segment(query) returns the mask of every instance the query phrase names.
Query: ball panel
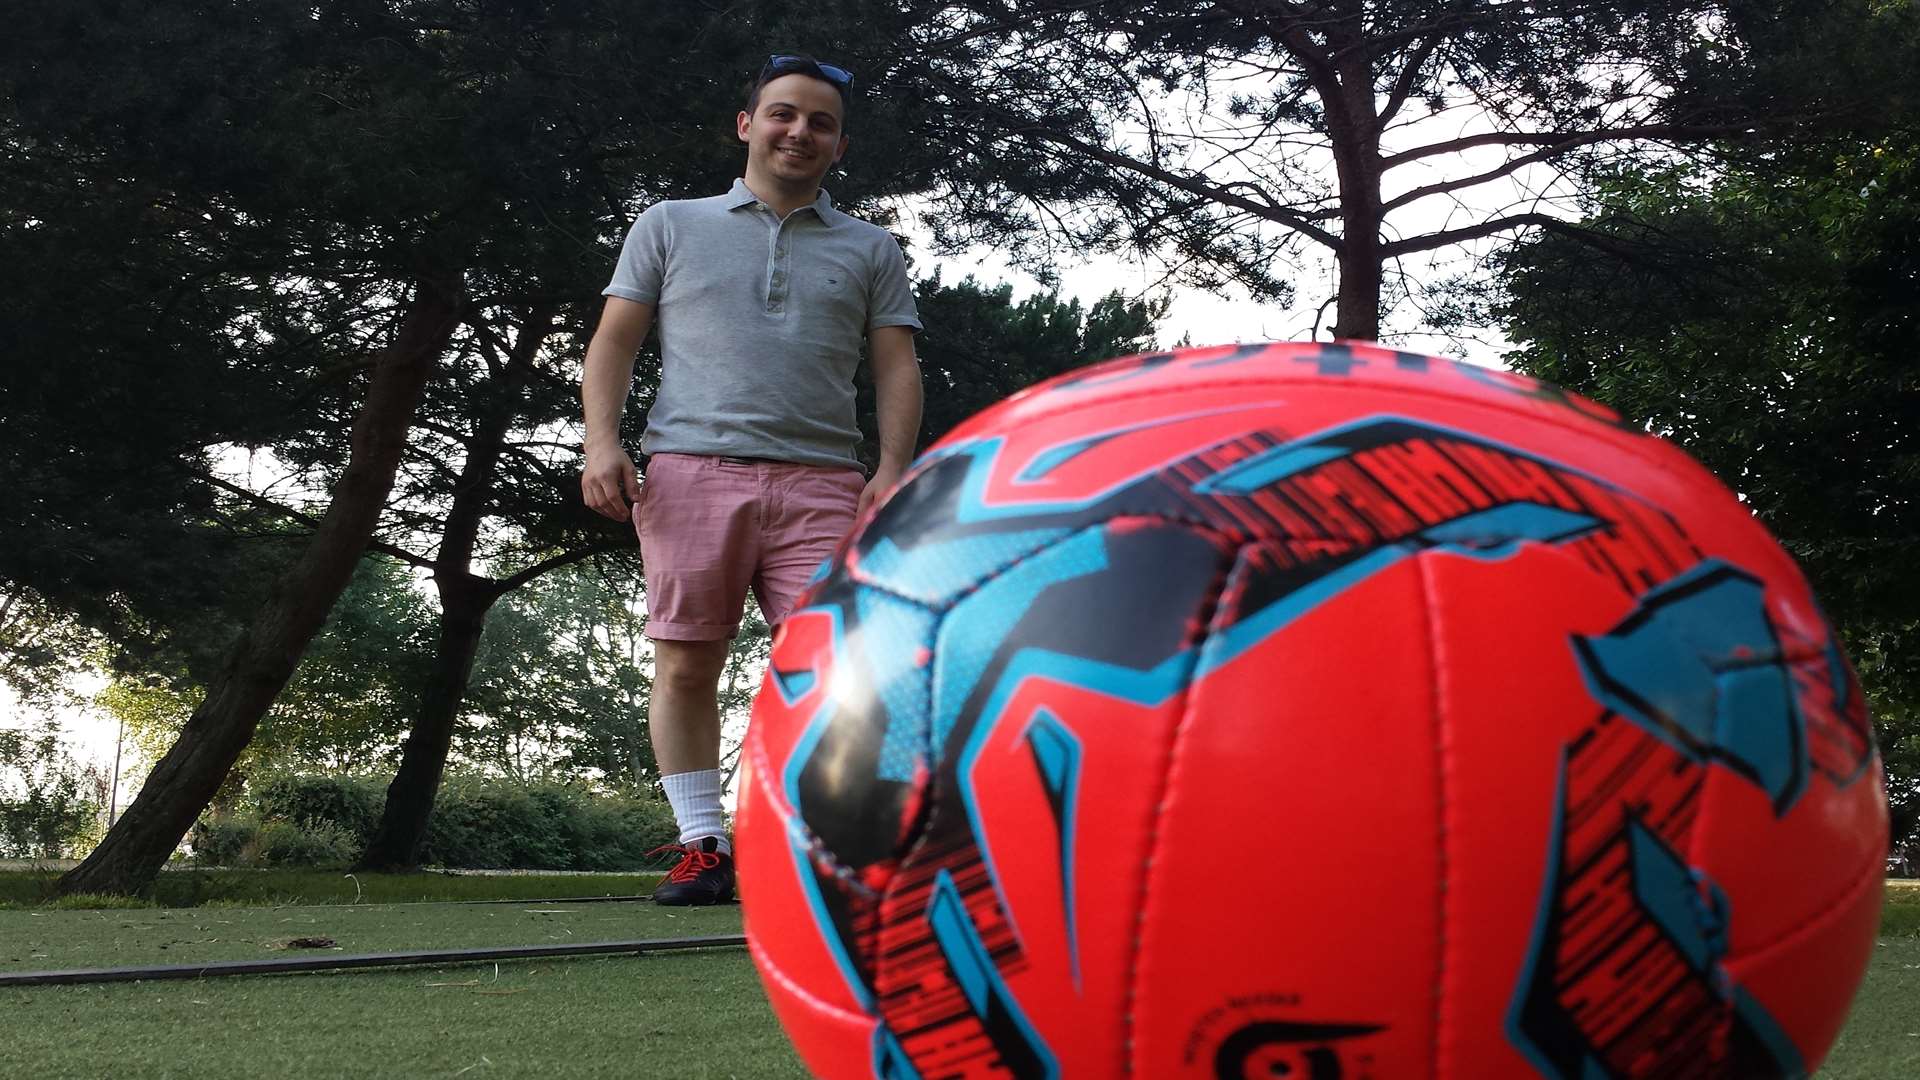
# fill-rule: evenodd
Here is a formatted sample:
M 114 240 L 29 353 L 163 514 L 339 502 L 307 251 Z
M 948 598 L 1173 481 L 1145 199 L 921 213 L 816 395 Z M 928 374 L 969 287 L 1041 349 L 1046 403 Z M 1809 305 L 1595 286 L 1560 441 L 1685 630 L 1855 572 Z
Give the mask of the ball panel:
M 1832 910 L 1839 897 L 1854 892 L 1861 876 L 1870 872 L 1883 875 L 1888 826 L 1883 802 L 1870 778 L 1862 777 L 1842 787 L 1815 772 L 1804 794 L 1782 815 L 1762 789 L 1733 770 L 1716 767 L 1709 771 L 1703 809 L 1695 834 L 1691 861 L 1736 902 L 1728 932 L 1728 952 L 1734 957 L 1771 950 Z M 1764 844 L 1753 843 L 1759 835 L 1768 838 Z
M 1139 844 L 1089 844 L 1088 823 L 1145 823 L 1155 786 L 1138 782 L 1159 768 L 1226 555 L 1217 540 L 1182 527 L 1121 518 L 1079 533 L 1023 561 L 957 602 L 941 624 L 933 669 L 933 769 L 924 827 L 881 898 L 876 920 L 874 988 L 881 1014 L 923 1073 L 965 1072 L 998 1060 L 1034 1067 L 1109 1069 L 1118 1059 L 1117 1010 L 1098 1011 L 1124 988 L 1132 907 L 1126 898 L 1141 870 Z
M 1418 1075 L 1430 1065 L 1436 996 L 1439 858 L 1432 676 L 1418 569 L 1406 562 L 1352 583 L 1337 602 L 1321 603 L 1220 663 L 1195 682 L 1169 769 L 1154 845 L 1133 990 L 1134 1076 L 1214 1076 L 1218 1058 L 1245 1066 L 1260 1054 L 1316 1051 L 1363 1075 Z M 1258 550 L 1246 552 L 1204 655 L 1220 655 L 1219 632 L 1240 622 L 1231 598 L 1259 595 L 1251 578 L 1273 574 L 1277 565 Z
M 856 957 L 837 947 L 838 940 L 820 932 L 828 896 L 837 890 L 830 873 L 824 890 L 813 860 L 812 835 L 794 809 L 789 777 L 796 753 L 811 733 L 816 739 L 834 681 L 839 622 L 825 611 L 805 611 L 786 620 L 777 635 L 773 665 L 756 698 L 754 720 L 747 735 L 735 825 L 735 851 L 745 927 L 767 987 L 778 1008 L 812 1010 L 828 1018 L 835 1014 L 864 1015 L 870 1012 Z M 795 987 L 804 987 L 805 994 L 795 997 Z
M 1092 365 L 1042 383 L 980 413 L 954 430 L 943 442 L 952 444 L 1020 429 L 1050 409 L 1091 400 L 1113 410 L 1143 400 L 1171 401 L 1198 386 L 1229 391 L 1191 410 L 1167 409 L 1168 414 L 1270 399 L 1290 388 L 1312 395 L 1335 388 L 1408 389 L 1425 398 L 1454 402 L 1497 403 L 1512 414 L 1538 416 L 1557 426 L 1598 433 L 1610 428 L 1644 440 L 1644 433 L 1619 427 L 1619 416 L 1607 407 L 1519 375 L 1361 344 L 1275 343 L 1199 348 L 1121 358 Z M 1247 390 L 1248 384 L 1264 387 L 1265 394 Z
M 883 1075 L 875 1068 L 878 1022 L 872 1016 L 831 1006 L 814 995 L 814 981 L 807 976 L 815 969 L 783 966 L 763 945 L 778 934 L 763 931 L 750 934 L 749 945 L 772 1009 L 812 1076 L 827 1078 L 873 1077 Z
M 1610 577 L 1594 573 L 1585 543 L 1558 546 L 1526 545 L 1498 558 L 1435 552 L 1419 560 L 1437 672 L 1435 687 L 1444 733 L 1440 744 L 1446 886 L 1442 902 L 1445 955 L 1436 1057 L 1456 1075 L 1528 1075 L 1532 1069 L 1512 1033 L 1515 987 L 1530 964 L 1543 883 L 1559 873 L 1556 832 L 1564 747 L 1599 715 L 1568 647 L 1570 632 L 1611 626 L 1632 604 Z
M 1816 1071 L 1844 1025 L 1847 1007 L 1876 946 L 1884 889 L 1884 866 L 1877 860 L 1854 879 L 1850 888 L 1812 921 L 1763 952 L 1732 956 L 1726 964 L 1731 979 L 1765 1008 L 1798 1049 L 1809 1075 Z
M 982 939 L 1008 951 L 998 971 L 1031 1029 L 1045 1033 L 1045 1053 L 1067 1075 L 1118 1075 L 1122 1068 L 1120 1018 L 1131 965 L 1135 902 L 1145 862 L 1145 827 L 1158 792 L 1154 777 L 1183 708 L 1179 696 L 1153 705 L 1120 701 L 1071 683 L 1035 676 L 1021 680 L 967 765 L 966 799 L 977 815 L 978 854 L 935 841 L 945 830 L 930 827 L 927 840 L 905 860 L 899 882 L 885 900 L 883 957 L 879 986 L 918 988 L 886 1017 L 895 1030 L 927 1032 L 904 1040 L 926 1074 L 977 1065 L 997 1054 L 951 989 L 941 991 L 951 965 L 945 946 L 913 943 L 929 898 L 908 885 L 945 872 L 953 877 Z M 958 800 L 941 799 L 935 813 L 954 813 Z M 999 891 L 979 880 L 989 864 Z

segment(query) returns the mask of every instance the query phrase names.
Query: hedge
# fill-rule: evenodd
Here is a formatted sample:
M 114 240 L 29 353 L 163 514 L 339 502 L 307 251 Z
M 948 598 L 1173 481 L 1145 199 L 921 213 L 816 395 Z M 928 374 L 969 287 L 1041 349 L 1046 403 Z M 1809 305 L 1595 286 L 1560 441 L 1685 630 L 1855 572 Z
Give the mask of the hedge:
M 580 785 L 551 782 L 522 783 L 500 778 L 454 775 L 441 784 L 422 853 L 423 864 L 457 868 L 623 871 L 651 868 L 646 854 L 678 837 L 669 804 L 661 800 L 593 792 Z M 348 864 L 364 849 L 378 823 L 388 780 L 377 776 L 277 773 L 254 779 L 231 815 L 197 822 L 190 838 L 195 860 L 210 866 L 331 866 Z

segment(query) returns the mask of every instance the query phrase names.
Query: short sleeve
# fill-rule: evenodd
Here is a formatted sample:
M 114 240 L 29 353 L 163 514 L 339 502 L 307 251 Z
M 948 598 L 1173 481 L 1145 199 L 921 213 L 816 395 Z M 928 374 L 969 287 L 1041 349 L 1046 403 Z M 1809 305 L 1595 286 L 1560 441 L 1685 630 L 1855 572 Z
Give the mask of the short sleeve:
M 649 208 L 636 219 L 626 237 L 612 280 L 603 291 L 603 295 L 614 296 L 641 303 L 658 304 L 665 269 L 668 244 L 668 224 L 665 203 L 659 203 Z
M 907 326 L 918 332 L 924 329 L 918 315 L 903 253 L 891 236 L 882 231 L 883 235 L 869 292 L 867 330 L 893 326 Z

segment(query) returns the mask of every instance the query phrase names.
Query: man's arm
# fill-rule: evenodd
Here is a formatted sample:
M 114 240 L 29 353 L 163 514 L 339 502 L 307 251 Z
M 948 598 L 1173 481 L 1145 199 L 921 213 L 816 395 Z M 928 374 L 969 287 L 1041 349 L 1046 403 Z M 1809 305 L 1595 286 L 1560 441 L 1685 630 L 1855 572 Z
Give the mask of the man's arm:
M 582 478 L 582 497 L 588 506 L 617 521 L 630 518 L 630 504 L 638 499 L 639 485 L 634 463 L 619 442 L 619 424 L 631 384 L 636 355 L 654 318 L 654 306 L 609 295 L 598 326 L 586 352 L 581 392 L 586 432 L 584 444 L 585 462 Z
M 875 383 L 880 455 L 872 480 L 862 492 L 859 509 L 863 513 L 875 499 L 886 495 L 900 480 L 912 458 L 921 423 L 923 399 L 921 376 L 914 348 L 912 327 L 891 326 L 872 329 L 869 335 L 871 369 Z

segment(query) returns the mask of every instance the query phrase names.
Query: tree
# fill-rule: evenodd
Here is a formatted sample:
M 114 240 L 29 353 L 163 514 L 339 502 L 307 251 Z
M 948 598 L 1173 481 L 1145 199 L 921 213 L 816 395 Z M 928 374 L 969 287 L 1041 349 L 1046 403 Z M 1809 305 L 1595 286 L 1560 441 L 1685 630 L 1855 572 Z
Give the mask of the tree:
M 9 598 L 6 634 L 26 650 L 9 657 L 9 669 L 23 675 L 46 662 L 80 655 L 71 639 L 53 653 L 26 646 L 50 633 L 99 640 L 99 657 L 120 667 L 187 667 L 210 679 L 236 620 L 260 605 L 265 589 L 234 587 L 259 575 L 232 573 L 241 566 L 271 574 L 292 552 L 262 552 L 215 517 L 210 491 L 184 478 L 209 466 L 211 445 L 260 431 L 292 392 L 293 364 L 260 363 L 245 334 L 228 333 L 251 311 L 253 332 L 295 338 L 303 304 L 263 304 L 249 230 L 232 231 L 218 210 L 129 177 L 99 155 L 35 138 L 13 113 L 14 95 L 0 97 L 0 241 L 10 257 L 0 261 L 0 337 L 8 342 L 9 362 L 0 366 L 0 392 L 8 403 L 0 431 L 0 579 Z
M 1057 292 L 1036 294 L 1015 304 L 1010 285 L 985 286 L 970 277 L 948 285 L 938 274 L 915 282 L 916 305 L 928 330 L 915 340 L 925 386 L 925 404 L 918 449 L 924 449 L 966 418 L 1023 388 L 1081 365 L 1116 356 L 1155 349 L 1155 324 L 1166 315 L 1168 300 L 1129 300 L 1116 290 L 1085 309 L 1077 299 L 1062 300 Z M 862 387 L 861 414 L 869 453 L 876 444 L 870 388 Z
M 655 771 L 646 725 L 648 647 L 643 634 L 644 613 L 638 606 L 639 567 L 629 551 L 558 570 L 502 598 L 488 622 L 475 665 L 458 744 L 461 756 L 489 770 L 522 777 L 558 772 L 576 776 L 595 775 L 611 787 L 633 789 L 647 785 Z
M 357 401 L 350 457 L 310 543 L 215 678 L 210 693 L 121 823 L 62 888 L 125 891 L 143 886 L 224 776 L 350 573 L 385 501 L 415 403 L 467 307 L 464 279 L 500 237 L 609 203 L 604 160 L 633 153 L 632 128 L 606 107 L 606 95 L 581 98 L 573 71 L 607 72 L 609 80 L 632 80 L 635 70 L 685 71 L 646 60 L 656 49 L 663 60 L 703 28 L 698 20 L 641 26 L 617 5 L 480 5 L 454 13 L 415 3 L 249 4 L 228 13 L 198 5 L 148 5 L 131 18 L 104 0 L 30 12 L 10 26 L 8 72 L 32 74 L 9 85 L 14 143 L 50 156 L 99 162 L 109 175 L 127 175 L 220 226 L 210 242 L 230 262 L 241 249 L 259 253 L 270 270 L 250 266 L 268 289 L 350 292 L 361 301 L 355 313 L 378 349 L 328 357 L 325 383 Z M 50 55 L 76 59 L 61 65 L 31 65 L 25 58 Z M 690 80 L 715 78 L 695 64 Z M 130 80 L 141 92 L 121 97 Z
M 576 541 L 591 530 L 553 507 L 570 483 L 538 491 L 544 523 L 520 518 L 529 560 L 497 582 L 470 573 L 476 538 L 526 471 L 498 477 L 514 424 L 546 425 L 563 374 L 533 371 L 550 335 L 579 333 L 634 204 L 665 196 L 709 193 L 739 155 L 724 123 L 740 102 L 734 84 L 760 65 L 759 35 L 813 15 L 674 9 L 667 18 L 622 3 L 441 5 L 404 0 L 307 6 L 274 2 L 223 15 L 219 6 L 158 4 L 132 20 L 114 20 L 114 4 L 101 0 L 27 20 L 14 42 L 22 58 L 76 36 L 89 40 L 86 63 L 49 69 L 22 67 L 14 131 L 46 161 L 97 160 L 188 209 L 181 221 L 216 223 L 190 250 L 209 253 L 215 279 L 244 263 L 253 292 L 201 329 L 210 340 L 245 343 L 270 360 L 334 327 L 391 329 L 406 297 L 435 299 L 440 320 L 409 361 L 398 406 L 371 412 L 364 357 L 308 348 L 321 361 L 301 379 L 281 378 L 273 417 L 335 416 L 338 431 L 373 418 L 383 422 L 371 462 L 311 422 L 225 429 L 225 440 L 273 447 L 300 461 L 348 519 L 277 507 L 306 522 L 326 562 L 295 564 L 248 636 L 273 642 L 243 663 L 247 695 L 206 697 L 214 719 L 185 728 L 181 743 L 208 748 L 202 756 L 164 760 L 126 828 L 72 881 L 91 876 L 132 881 L 157 861 L 181 810 L 149 818 L 151 806 L 181 808 L 204 797 L 291 666 L 388 500 L 377 549 L 430 566 L 443 599 L 438 655 L 371 859 L 403 866 L 422 832 L 486 610 L 502 592 L 589 549 L 540 549 L 556 528 Z M 879 168 L 835 190 L 843 204 L 898 187 L 929 154 L 899 145 L 884 113 L 861 120 L 862 144 Z M 445 458 L 416 430 L 410 460 L 395 450 L 421 399 L 427 431 L 464 403 L 485 420 L 462 434 Z M 196 500 L 222 485 L 201 452 L 177 460 Z M 402 474 L 394 500 L 385 491 L 402 460 L 441 483 L 436 506 L 420 509 L 418 475 Z M 486 380 L 462 385 L 460 358 L 505 352 Z M 102 91 L 101 68 L 134 72 L 140 95 Z M 847 38 L 871 29 L 850 16 L 825 31 Z M 449 376 L 455 390 L 437 405 L 429 376 Z M 439 541 L 417 556 L 426 514 Z M 527 411 L 515 392 L 536 387 L 540 407 Z M 220 386 L 218 367 L 186 385 Z M 62 489 L 63 501 L 83 501 L 86 487 Z M 271 318 L 280 307 L 303 311 L 301 320 Z M 180 245 L 178 223 L 160 233 Z M 605 524 L 589 546 L 607 546 Z
M 1516 250 L 1507 262 L 1505 316 L 1520 370 L 1593 396 L 1684 446 L 1735 489 L 1799 560 L 1850 650 L 1874 711 L 1888 772 L 1895 844 L 1912 842 L 1920 825 L 1920 576 L 1920 403 L 1913 385 L 1913 359 L 1920 347 L 1920 126 L 1900 120 L 1892 130 L 1832 137 L 1707 169 L 1680 166 L 1615 175 L 1598 189 L 1586 227 L 1608 239 L 1600 249 L 1550 237 Z
M 1601 161 L 1667 156 L 1671 147 L 1865 109 L 1885 87 L 1775 83 L 1764 98 L 1736 76 L 1754 39 L 1797 35 L 1858 53 L 1874 14 L 1869 0 L 1807 5 L 1736 0 L 1610 0 L 1519 4 L 1482 0 L 1217 0 L 1209 3 L 1061 0 L 1014 5 L 991 0 L 926 0 L 906 66 L 945 123 L 939 140 L 955 152 L 936 224 L 945 243 L 986 242 L 1033 261 L 1049 257 L 1035 233 L 1072 247 L 1160 254 L 1172 275 L 1204 289 L 1236 281 L 1260 298 L 1289 299 L 1298 259 L 1309 245 L 1337 262 L 1333 336 L 1376 339 L 1394 263 L 1451 246 L 1573 226 L 1550 207 L 1557 174 Z M 1810 49 L 1802 61 L 1833 61 Z

